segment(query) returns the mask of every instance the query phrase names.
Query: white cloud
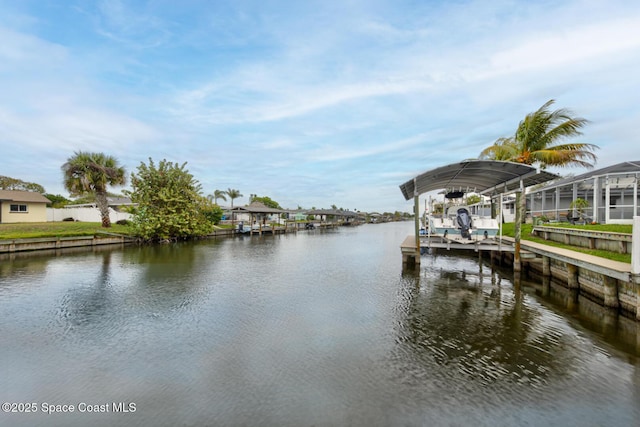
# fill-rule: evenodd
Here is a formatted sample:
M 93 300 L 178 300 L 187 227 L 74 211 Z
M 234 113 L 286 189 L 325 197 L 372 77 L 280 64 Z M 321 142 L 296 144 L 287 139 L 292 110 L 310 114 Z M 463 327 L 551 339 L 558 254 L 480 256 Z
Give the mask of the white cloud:
M 491 58 L 491 67 L 498 73 L 516 73 L 526 70 L 551 68 L 578 63 L 587 60 L 597 61 L 600 56 L 606 58 L 614 55 L 632 53 L 640 47 L 640 18 L 636 17 L 603 22 L 591 25 L 587 24 L 564 31 L 558 31 L 546 34 L 537 33 L 529 34 L 529 39 L 512 48 L 495 53 Z
M 594 121 L 585 131 L 584 140 L 604 147 L 599 154 L 606 163 L 616 160 L 611 147 L 627 147 L 627 155 L 640 158 L 640 140 L 635 131 L 640 109 L 636 100 L 640 82 L 636 75 L 640 62 L 640 4 L 625 1 L 544 3 L 509 0 L 403 4 L 394 2 L 295 3 L 281 9 L 277 3 L 163 2 L 130 3 L 114 0 L 82 5 L 83 9 L 56 8 L 66 14 L 62 20 L 48 9 L 14 4 L 10 19 L 0 20 L 0 146 L 5 154 L 3 174 L 36 181 L 20 173 L 25 162 L 48 164 L 38 168 L 37 176 L 48 189 L 59 183 L 59 165 L 82 143 L 120 158 L 130 170 L 149 157 L 185 162 L 197 178 L 212 189 L 231 187 L 305 205 L 328 206 L 333 204 L 378 210 L 404 210 L 406 205 L 397 187 L 415 173 L 473 156 L 497 138 L 511 133 L 521 118 L 550 99 Z M 78 24 L 69 29 L 57 26 L 72 21 Z
M 8 29 L 0 26 L 0 57 L 0 72 L 10 74 L 21 72 L 28 70 L 34 70 L 40 73 L 44 71 L 42 67 L 56 67 L 60 62 L 65 61 L 68 57 L 67 49 L 57 44 L 48 42 L 33 36 Z
M 169 41 L 171 34 L 165 22 L 140 6 L 137 10 L 133 9 L 129 3 L 124 3 L 120 0 L 101 0 L 97 5 L 99 13 L 95 14 L 96 31 L 103 36 L 136 49 L 146 49 L 155 48 Z

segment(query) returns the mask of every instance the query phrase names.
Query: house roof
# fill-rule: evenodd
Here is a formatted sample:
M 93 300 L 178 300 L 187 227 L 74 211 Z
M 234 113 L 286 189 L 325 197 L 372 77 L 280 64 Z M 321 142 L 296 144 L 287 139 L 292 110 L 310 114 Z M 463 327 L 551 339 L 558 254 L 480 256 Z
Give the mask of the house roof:
M 466 160 L 461 162 L 440 167 L 423 173 L 401 185 L 400 189 L 406 200 L 426 192 L 444 189 L 450 191 L 474 192 L 482 194 L 489 194 L 512 191 L 518 189 L 522 180 L 524 186 L 527 187 L 559 178 L 558 175 L 539 170 L 529 165 L 511 162 L 487 160 Z
M 559 187 L 589 179 L 595 176 L 601 176 L 609 174 L 632 173 L 640 173 L 640 160 L 638 161 L 628 161 L 591 171 L 575 176 L 569 177 L 556 181 L 537 190 L 539 191 Z
M 107 198 L 109 206 L 120 205 L 131 205 L 136 204 L 132 202 L 131 198 L 127 197 L 112 196 L 108 196 Z
M 0 190 L 0 201 L 26 202 L 37 203 L 51 203 L 51 201 L 39 193 L 26 191 L 14 190 Z
M 284 210 L 267 207 L 267 206 L 260 202 L 253 202 L 247 206 L 239 207 L 234 207 L 231 211 L 240 212 L 244 212 L 260 214 L 260 213 L 269 214 L 281 213 L 285 212 Z
M 356 217 L 357 213 L 349 211 L 339 210 L 310 210 L 306 212 L 309 215 L 331 215 L 335 216 L 352 217 Z

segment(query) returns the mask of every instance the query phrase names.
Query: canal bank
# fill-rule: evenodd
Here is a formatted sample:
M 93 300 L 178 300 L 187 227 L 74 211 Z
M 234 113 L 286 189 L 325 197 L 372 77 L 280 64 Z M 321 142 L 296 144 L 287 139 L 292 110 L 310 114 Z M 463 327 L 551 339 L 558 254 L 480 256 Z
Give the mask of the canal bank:
M 640 278 L 631 272 L 631 264 L 619 262 L 566 249 L 551 246 L 529 241 L 521 241 L 522 250 L 536 256 L 526 256 L 522 258 L 524 274 L 539 278 L 547 278 L 564 286 L 569 290 L 575 290 L 577 295 L 582 295 L 607 308 L 621 313 L 626 316 L 640 320 Z M 513 252 L 494 252 L 491 253 L 491 258 L 501 264 L 513 265 Z M 503 239 L 513 242 L 512 238 Z
M 102 246 L 99 251 L 84 250 L 62 257 L 23 253 L 14 261 L 0 262 L 0 373 L 5 401 L 65 404 L 116 402 L 135 402 L 135 413 L 61 413 L 52 415 L 0 413 L 0 426 L 81 426 L 268 425 L 476 425 L 632 425 L 640 416 L 640 363 L 637 337 L 614 332 L 624 321 L 602 332 L 589 329 L 579 316 L 515 283 L 510 268 L 491 267 L 489 257 L 463 256 L 442 251 L 433 256 L 424 256 L 419 271 L 402 273 L 398 243 L 410 230 L 410 223 L 391 223 L 242 239 L 213 239 L 157 245 Z
M 570 290 L 575 290 L 575 295 L 582 295 L 606 308 L 640 321 L 640 220 L 638 216 L 634 220 L 634 235 L 558 227 L 535 227 L 532 234 L 548 240 L 587 249 L 597 249 L 620 253 L 631 253 L 631 262 L 621 262 L 568 249 L 521 239 L 519 268 L 515 268 L 517 263 L 515 255 L 515 239 L 505 236 L 463 244 L 421 236 L 417 239 L 413 236 L 407 236 L 401 245 L 403 269 L 419 269 L 419 257 L 416 248 L 420 248 L 420 252 L 456 249 L 477 252 L 481 258 L 484 252 L 489 252 L 492 263 L 509 266 L 516 272 L 521 271 L 525 274 L 554 281 Z
M 8 239 L 0 240 L 0 253 L 10 253 L 30 251 L 37 251 L 62 249 L 80 247 L 86 247 L 108 245 L 122 245 L 132 243 L 137 240 L 128 236 L 105 233 L 101 233 L 93 236 L 52 237 L 40 238 Z

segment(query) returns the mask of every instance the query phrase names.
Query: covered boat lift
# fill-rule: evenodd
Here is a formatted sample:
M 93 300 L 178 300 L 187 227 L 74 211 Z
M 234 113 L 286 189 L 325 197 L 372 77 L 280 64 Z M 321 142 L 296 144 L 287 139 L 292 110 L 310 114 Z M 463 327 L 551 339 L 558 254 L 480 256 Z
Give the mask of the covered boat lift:
M 350 225 L 355 222 L 358 216 L 356 212 L 349 211 L 336 209 L 327 210 L 323 209 L 317 210 L 310 210 L 306 211 L 306 215 L 312 215 L 315 217 L 320 217 L 322 222 L 328 219 L 328 217 L 340 218 L 340 221 L 336 222 L 342 225 Z
M 249 227 L 253 230 L 254 222 L 257 227 L 257 231 L 261 236 L 266 231 L 274 232 L 270 227 L 266 226 L 266 218 L 270 215 L 278 215 L 284 213 L 285 211 L 281 209 L 277 209 L 269 207 L 260 202 L 255 201 L 248 205 L 240 207 L 236 207 L 232 209 L 232 213 L 244 213 L 250 215 L 250 222 Z
M 400 185 L 400 190 L 407 201 L 414 197 L 415 229 L 415 248 L 409 248 L 403 243 L 403 263 L 412 258 L 416 266 L 420 264 L 420 252 L 421 246 L 419 233 L 420 225 L 419 196 L 424 193 L 437 190 L 472 192 L 488 196 L 494 196 L 519 191 L 523 194 L 526 187 L 540 184 L 559 178 L 559 176 L 525 164 L 504 161 L 484 160 L 467 160 L 451 164 L 427 171 Z M 519 241 L 516 241 L 516 257 L 519 263 Z

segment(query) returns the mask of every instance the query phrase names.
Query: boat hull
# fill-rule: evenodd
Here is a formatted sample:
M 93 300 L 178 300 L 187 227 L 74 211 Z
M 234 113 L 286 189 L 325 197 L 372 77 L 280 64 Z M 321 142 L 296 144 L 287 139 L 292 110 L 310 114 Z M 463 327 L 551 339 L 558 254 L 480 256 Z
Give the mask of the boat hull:
M 454 241 L 460 243 L 471 243 L 488 240 L 495 240 L 498 234 L 499 229 L 497 220 L 486 218 L 474 218 L 472 222 L 472 227 L 464 232 L 469 236 L 463 236 L 462 229 L 453 221 L 449 219 L 431 218 L 430 225 L 428 233 L 422 234 L 434 237 L 440 237 L 445 240 Z

